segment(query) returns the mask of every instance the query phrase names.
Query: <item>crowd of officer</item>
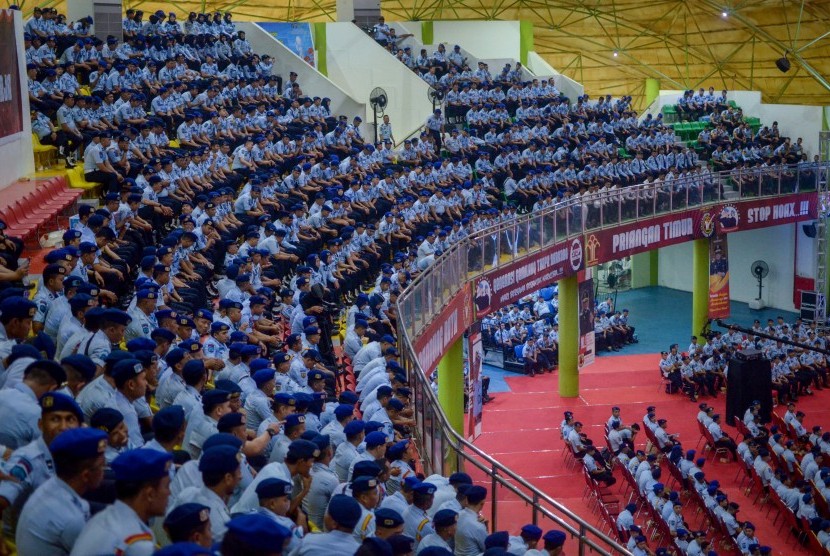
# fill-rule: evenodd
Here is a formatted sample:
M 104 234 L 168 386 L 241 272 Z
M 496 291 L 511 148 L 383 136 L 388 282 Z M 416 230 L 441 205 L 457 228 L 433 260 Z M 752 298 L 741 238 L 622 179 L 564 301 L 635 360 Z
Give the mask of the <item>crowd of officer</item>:
M 395 298 L 414 275 L 467 233 L 513 214 L 490 210 L 494 197 L 470 182 L 473 168 L 458 161 L 439 162 L 428 132 L 402 165 L 385 142 L 376 146 L 362 139 L 359 120 L 332 117 L 327 100 L 304 94 L 293 72 L 286 83 L 272 73 L 272 60 L 256 54 L 228 14 L 192 14 L 182 25 L 173 13 L 129 11 L 123 23 L 124 39 L 99 40 L 90 33 L 91 18 L 69 23 L 53 8 L 36 8 L 24 28 L 33 128 L 43 143 L 57 145 L 69 168 L 83 159 L 85 178 L 105 185 L 100 209 L 82 205 L 62 247 L 50 251 L 35 293 L 27 291 L 19 275 L 10 276 L 0 294 L 0 511 L 3 521 L 0 553 L 38 554 L 373 554 L 561 554 L 567 535 L 527 525 L 514 535 L 489 530 L 481 514 L 488 492 L 465 474 L 423 476 L 410 430 L 414 422 L 412 394 L 396 348 Z M 3 258 L 15 263 L 23 243 L 3 236 Z M 342 346 L 332 345 L 344 300 Z M 353 374 L 355 385 L 343 387 L 346 373 Z

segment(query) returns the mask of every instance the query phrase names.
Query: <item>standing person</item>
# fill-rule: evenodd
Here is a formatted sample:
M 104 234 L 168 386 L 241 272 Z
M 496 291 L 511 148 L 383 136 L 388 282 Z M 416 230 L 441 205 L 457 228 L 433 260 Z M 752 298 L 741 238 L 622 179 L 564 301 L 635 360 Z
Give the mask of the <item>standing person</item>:
M 436 154 L 439 154 L 442 146 L 442 136 L 445 131 L 445 124 L 441 109 L 435 109 L 433 113 L 426 121 L 425 126 L 434 140 L 435 144 L 435 150 Z
M 381 142 L 384 143 L 387 141 L 391 141 L 394 144 L 395 143 L 393 134 L 392 125 L 391 126 L 389 115 L 384 115 L 382 123 L 379 126 L 379 130 L 378 135 Z

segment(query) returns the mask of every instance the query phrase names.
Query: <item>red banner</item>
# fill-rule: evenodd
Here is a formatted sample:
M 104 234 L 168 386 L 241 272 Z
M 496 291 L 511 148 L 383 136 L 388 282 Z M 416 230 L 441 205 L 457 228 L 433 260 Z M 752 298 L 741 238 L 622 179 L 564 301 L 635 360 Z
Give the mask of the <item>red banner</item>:
M 575 238 L 569 241 L 557 244 L 510 264 L 487 273 L 476 279 L 475 303 L 476 307 L 476 318 L 480 318 L 490 313 L 515 302 L 523 297 L 566 277 L 574 274 L 583 268 L 584 256 L 581 238 Z
M 17 49 L 17 38 L 15 30 L 14 15 L 13 10 L 0 10 L 0 143 L 4 143 L 4 139 L 22 132 L 23 128 L 23 121 L 21 91 Z
M 612 228 L 586 233 L 584 243 L 586 267 L 636 254 L 693 240 L 742 231 L 775 226 L 818 218 L 818 200 L 816 192 L 806 193 L 797 193 L 784 197 L 756 199 L 721 203 L 721 204 L 643 219 Z
M 710 319 L 722 319 L 730 316 L 730 296 L 727 235 L 713 236 L 710 239 L 709 285 L 708 314 Z
M 439 359 L 445 354 L 447 349 L 454 341 L 458 339 L 473 322 L 471 291 L 469 283 L 465 283 L 461 290 L 454 296 L 444 308 L 441 314 L 430 323 L 414 343 L 414 347 L 417 359 L 425 373 L 429 375 L 434 369 Z
M 698 210 L 696 218 L 696 237 L 710 237 L 714 235 L 723 235 L 733 232 L 769 227 L 818 218 L 818 195 L 814 192 L 809 193 L 796 193 L 785 197 L 757 199 L 723 203 Z

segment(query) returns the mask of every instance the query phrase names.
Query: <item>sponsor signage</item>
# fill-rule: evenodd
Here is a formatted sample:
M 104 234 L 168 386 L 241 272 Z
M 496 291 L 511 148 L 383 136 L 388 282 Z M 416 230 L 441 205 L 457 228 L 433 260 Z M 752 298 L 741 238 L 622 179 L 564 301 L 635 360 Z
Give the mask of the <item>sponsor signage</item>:
M 435 368 L 440 358 L 445 354 L 448 347 L 463 334 L 466 329 L 473 323 L 472 302 L 470 284 L 466 282 L 461 290 L 449 301 L 442 311 L 421 333 L 414 344 L 417 359 L 425 373 L 429 375 Z
M 818 195 L 814 193 L 797 193 L 784 197 L 758 199 L 730 202 L 634 221 L 621 226 L 584 233 L 584 251 L 585 265 L 590 266 L 631 255 L 696 239 L 709 238 L 713 236 L 792 223 L 816 218 L 818 214 Z
M 487 273 L 476 279 L 475 299 L 476 309 L 476 318 L 480 318 L 565 277 L 571 276 L 584 267 L 584 251 L 581 238 L 577 237 L 571 240 L 553 245 L 525 258 Z

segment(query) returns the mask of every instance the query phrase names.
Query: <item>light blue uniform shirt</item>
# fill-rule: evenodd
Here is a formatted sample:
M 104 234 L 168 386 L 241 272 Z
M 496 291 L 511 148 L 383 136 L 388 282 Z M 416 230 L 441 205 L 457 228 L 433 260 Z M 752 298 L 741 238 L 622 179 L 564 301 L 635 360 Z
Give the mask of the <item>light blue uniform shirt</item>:
M 75 556 L 87 556 L 91 554 L 119 554 L 123 556 L 151 556 L 155 551 L 155 539 L 151 530 L 147 524 L 143 522 L 133 509 L 122 501 L 118 500 L 113 504 L 97 514 L 87 523 L 77 540 L 71 554 Z
M 37 424 L 41 416 L 41 409 L 34 393 L 26 384 L 18 383 L 14 387 L 0 390 L 0 443 L 13 450 L 25 445 L 42 436 Z
M 19 519 L 16 534 L 16 546 L 19 554 L 36 554 L 40 555 L 69 554 L 79 535 L 90 517 L 89 503 L 82 498 L 68 485 L 57 477 L 52 477 L 33 493 L 24 506 Z

